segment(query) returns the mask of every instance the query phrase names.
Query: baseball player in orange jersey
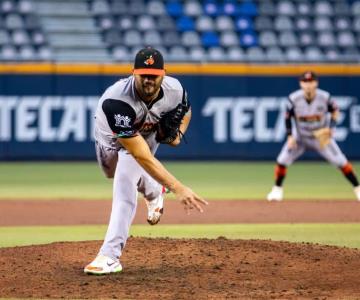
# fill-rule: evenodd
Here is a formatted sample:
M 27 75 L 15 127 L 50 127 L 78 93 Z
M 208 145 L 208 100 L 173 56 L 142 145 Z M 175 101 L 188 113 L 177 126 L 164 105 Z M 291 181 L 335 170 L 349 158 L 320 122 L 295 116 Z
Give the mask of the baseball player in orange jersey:
M 138 192 L 144 193 L 148 208 L 148 222 L 153 225 L 159 221 L 163 211 L 163 187 L 169 189 L 182 204 L 187 211 L 194 208 L 202 212 L 202 206 L 208 203 L 174 177 L 154 156 L 160 142 L 174 146 L 178 145 L 183 134 L 186 130 L 190 121 L 191 113 L 185 90 L 177 79 L 165 75 L 164 62 L 160 52 L 152 48 L 146 48 L 139 51 L 135 58 L 133 75 L 129 77 L 118 81 L 107 89 L 100 99 L 95 116 L 95 142 L 97 157 L 100 166 L 108 178 L 114 178 L 113 185 L 113 200 L 111 214 L 107 232 L 102 246 L 95 259 L 85 267 L 84 272 L 90 274 L 106 274 L 123 271 L 119 260 L 127 240 L 130 226 L 136 211 Z
M 318 88 L 318 82 L 317 75 L 311 71 L 307 71 L 300 76 L 300 89 L 289 95 L 285 119 L 287 135 L 287 141 L 283 147 L 277 159 L 277 164 L 275 167 L 275 184 L 270 192 L 267 196 L 267 200 L 272 201 L 279 201 L 283 200 L 283 190 L 282 186 L 285 178 L 288 167 L 307 150 L 313 150 L 317 152 L 333 165 L 339 168 L 354 188 L 354 192 L 358 201 L 360 201 L 360 188 L 359 183 L 352 166 L 340 149 L 333 137 L 333 131 L 336 124 L 338 113 L 338 109 L 335 103 L 331 98 L 329 93 Z M 296 131 L 292 130 L 292 118 L 295 122 L 296 126 Z M 330 121 L 328 117 L 330 113 Z

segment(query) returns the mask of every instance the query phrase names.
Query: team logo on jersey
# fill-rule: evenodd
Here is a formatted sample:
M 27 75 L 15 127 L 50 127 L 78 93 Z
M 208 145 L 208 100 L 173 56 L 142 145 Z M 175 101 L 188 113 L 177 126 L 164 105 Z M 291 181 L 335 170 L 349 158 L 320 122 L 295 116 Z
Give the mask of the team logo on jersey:
M 115 121 L 115 126 L 118 127 L 126 128 L 130 127 L 129 124 L 131 120 L 132 119 L 127 116 L 123 116 L 120 114 L 116 114 L 114 115 Z
M 149 65 L 153 65 L 155 61 L 154 60 L 153 56 L 151 54 L 144 62 L 144 64 L 148 66 Z

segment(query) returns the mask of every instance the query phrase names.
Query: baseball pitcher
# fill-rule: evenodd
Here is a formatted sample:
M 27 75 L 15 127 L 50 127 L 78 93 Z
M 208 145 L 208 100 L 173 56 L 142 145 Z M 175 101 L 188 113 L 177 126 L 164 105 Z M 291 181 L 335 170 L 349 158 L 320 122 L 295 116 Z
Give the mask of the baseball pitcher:
M 174 177 L 154 156 L 159 144 L 162 143 L 174 146 L 178 145 L 189 124 L 191 116 L 191 111 L 186 92 L 178 80 L 165 75 L 164 62 L 161 53 L 155 49 L 149 47 L 139 51 L 135 58 L 133 76 L 120 80 L 106 90 L 99 101 L 95 117 L 95 144 L 98 163 L 108 178 L 113 178 L 113 198 L 111 214 L 107 232 L 102 246 L 96 258 L 84 268 L 84 272 L 90 274 L 105 274 L 123 271 L 119 260 L 127 240 L 130 226 L 136 211 L 138 192 L 144 193 L 148 209 L 148 222 L 152 225 L 158 223 L 163 212 L 163 195 L 165 188 L 174 193 L 176 197 L 184 206 L 187 211 L 194 208 L 202 212 L 202 206 L 208 203 Z
M 360 202 L 360 188 L 359 183 L 352 166 L 340 149 L 333 137 L 333 132 L 335 127 L 338 114 L 338 108 L 335 103 L 331 98 L 329 93 L 318 88 L 318 79 L 316 74 L 310 70 L 301 75 L 300 80 L 300 89 L 290 94 L 287 106 L 285 119 L 287 135 L 287 141 L 283 147 L 277 159 L 277 164 L 275 167 L 275 184 L 270 192 L 267 196 L 267 200 L 272 201 L 281 201 L 283 198 L 283 190 L 282 186 L 285 178 L 288 167 L 307 150 L 313 150 L 317 152 L 334 166 L 338 167 L 353 186 L 356 197 Z M 293 120 L 296 126 L 295 130 L 292 129 Z

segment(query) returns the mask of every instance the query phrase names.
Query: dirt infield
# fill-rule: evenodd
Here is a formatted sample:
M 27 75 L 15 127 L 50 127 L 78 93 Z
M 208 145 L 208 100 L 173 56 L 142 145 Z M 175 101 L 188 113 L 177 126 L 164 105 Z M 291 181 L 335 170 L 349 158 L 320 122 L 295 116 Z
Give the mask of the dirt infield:
M 203 214 L 195 212 L 187 216 L 179 202 L 172 200 L 165 202 L 165 213 L 161 221 L 162 224 L 181 224 L 234 223 L 301 223 L 312 222 L 316 223 L 333 222 L 360 222 L 360 203 L 354 200 L 344 201 L 297 201 L 284 201 L 280 203 L 270 203 L 266 201 L 211 201 Z M 44 201 L 9 201 L 1 200 L 0 205 L 0 211 L 7 212 L 1 215 L 0 226 L 59 225 L 102 224 L 107 224 L 111 209 L 111 201 Z M 134 222 L 136 224 L 146 224 L 146 209 L 144 201 L 140 200 Z
M 219 238 L 215 240 L 186 240 L 130 238 L 122 260 L 124 272 L 108 276 L 92 276 L 83 274 L 82 267 L 91 260 L 100 246 L 100 242 L 63 243 L 35 246 L 8 248 L 0 249 L 0 297 L 19 298 L 28 298 L 115 299 L 359 299 L 360 291 L 360 250 L 307 244 L 293 244 L 285 242 L 230 240 Z
M 121 260 L 125 270 L 121 273 L 104 276 L 91 276 L 83 274 L 83 267 L 93 259 L 101 244 L 99 241 L 54 243 L 45 245 L 5 248 L 0 248 L 0 298 L 71 299 L 360 299 L 360 250 L 303 243 L 294 243 L 252 240 L 231 240 L 220 238 L 214 240 L 202 239 L 166 239 L 130 238 Z M 265 201 L 221 201 L 211 202 L 204 214 L 194 213 L 187 217 L 179 203 L 167 200 L 163 224 L 210 223 L 353 222 L 360 222 L 360 203 L 353 201 L 285 201 L 281 203 L 269 203 Z M 4 212 L 0 219 L 0 226 L 26 225 L 47 225 L 106 224 L 108 219 L 111 207 L 111 201 L 0 201 L 0 211 Z M 145 223 L 146 211 L 144 203 L 140 201 L 135 223 Z

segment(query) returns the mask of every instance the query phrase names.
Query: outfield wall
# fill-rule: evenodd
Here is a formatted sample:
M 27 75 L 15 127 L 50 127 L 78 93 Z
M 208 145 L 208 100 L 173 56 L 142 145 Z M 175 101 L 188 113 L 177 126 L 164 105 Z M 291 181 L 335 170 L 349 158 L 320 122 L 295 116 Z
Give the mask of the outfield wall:
M 176 149 L 165 146 L 160 147 L 159 157 L 169 159 L 274 159 L 281 148 L 285 132 L 283 118 L 284 105 L 288 94 L 298 87 L 297 77 L 300 72 L 310 68 L 315 70 L 321 75 L 320 87 L 331 92 L 341 109 L 340 121 L 336 131 L 336 138 L 344 151 L 351 159 L 360 159 L 360 101 L 360 66 L 322 66 L 230 65 L 170 65 L 167 73 L 178 78 L 187 90 L 193 110 L 193 118 L 187 136 L 188 144 L 184 144 Z M 0 160 L 37 159 L 94 159 L 92 132 L 93 128 L 93 116 L 98 98 L 107 86 L 131 72 L 131 66 L 71 65 L 4 65 L 0 66 L 0 145 Z M 308 158 L 316 157 L 311 154 Z

